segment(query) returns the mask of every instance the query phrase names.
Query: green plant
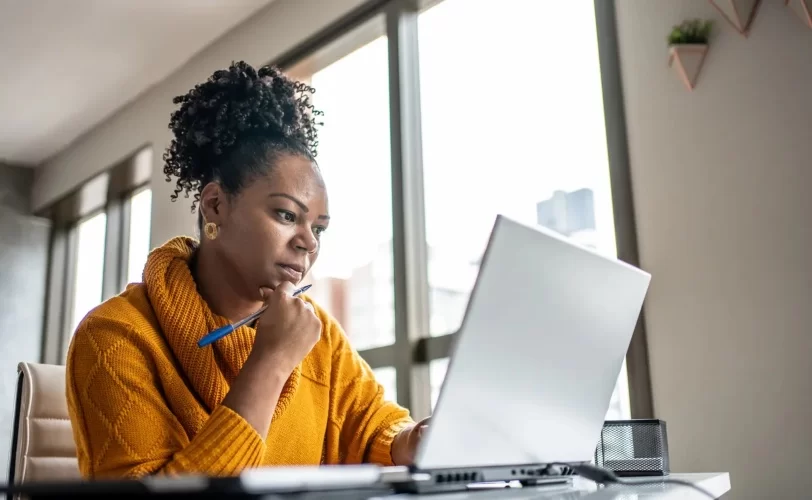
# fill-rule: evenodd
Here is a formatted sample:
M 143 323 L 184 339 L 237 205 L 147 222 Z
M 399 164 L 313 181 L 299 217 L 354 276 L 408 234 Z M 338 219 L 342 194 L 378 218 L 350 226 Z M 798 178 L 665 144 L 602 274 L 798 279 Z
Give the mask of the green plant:
M 669 45 L 688 44 L 707 44 L 713 24 L 712 20 L 693 19 L 684 21 L 679 25 L 675 25 L 667 38 Z

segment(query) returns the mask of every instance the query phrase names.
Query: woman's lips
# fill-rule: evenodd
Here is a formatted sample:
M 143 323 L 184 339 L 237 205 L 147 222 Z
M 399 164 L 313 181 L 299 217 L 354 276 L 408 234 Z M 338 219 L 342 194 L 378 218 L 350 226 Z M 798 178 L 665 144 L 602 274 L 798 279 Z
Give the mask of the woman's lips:
M 291 281 L 295 283 L 300 282 L 303 276 L 303 271 L 286 264 L 277 264 L 280 269 L 285 276 Z

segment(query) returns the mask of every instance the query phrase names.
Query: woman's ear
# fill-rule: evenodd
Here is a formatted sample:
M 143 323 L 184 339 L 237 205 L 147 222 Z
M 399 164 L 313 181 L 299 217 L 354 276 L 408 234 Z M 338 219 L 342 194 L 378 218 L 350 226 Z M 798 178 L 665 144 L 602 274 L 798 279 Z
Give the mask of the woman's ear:
M 225 193 L 219 183 L 215 182 L 209 182 L 203 189 L 200 194 L 199 208 L 202 216 L 204 224 L 211 222 L 220 227 L 225 219 L 224 209 L 226 208 L 226 204 Z

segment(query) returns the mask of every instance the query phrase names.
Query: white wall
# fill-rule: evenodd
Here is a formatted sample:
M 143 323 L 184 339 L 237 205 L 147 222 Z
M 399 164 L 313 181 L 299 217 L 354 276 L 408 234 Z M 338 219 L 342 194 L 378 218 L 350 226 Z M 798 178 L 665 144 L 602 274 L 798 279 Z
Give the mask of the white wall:
M 812 459 L 812 197 L 812 33 L 780 1 L 764 0 L 748 40 L 725 25 L 707 1 L 617 0 L 617 14 L 641 261 L 654 276 L 646 310 L 655 414 L 668 422 L 673 467 L 677 470 L 731 470 L 735 498 L 808 498 L 812 493 L 812 474 L 805 473 Z M 667 65 L 665 38 L 670 26 L 691 17 L 718 18 L 716 34 L 695 92 L 688 92 Z
M 172 104 L 172 97 L 185 93 L 196 84 L 208 77 L 214 70 L 227 67 L 232 60 L 244 60 L 256 66 L 267 63 L 361 4 L 364 0 L 277 0 L 199 53 L 170 77 L 150 90 L 92 130 L 54 158 L 38 169 L 32 195 L 32 208 L 36 211 L 48 205 L 96 174 L 110 167 L 135 152 L 145 144 L 153 144 L 154 158 L 152 180 L 153 196 L 152 245 L 158 245 L 178 234 L 193 234 L 196 220 L 190 213 L 191 201 L 181 197 L 176 203 L 171 203 L 169 198 L 175 183 L 167 183 L 163 170 L 162 154 L 172 137 L 167 127 L 171 112 L 177 107 Z
M 33 175 L 33 170 L 0 164 L 0 297 L 0 390 L 0 471 L 7 471 L 11 448 L 15 399 L 17 387 L 17 364 L 22 361 L 39 363 L 41 355 L 41 341 L 46 293 L 45 289 L 50 225 L 48 221 L 32 216 L 28 213 L 29 197 Z

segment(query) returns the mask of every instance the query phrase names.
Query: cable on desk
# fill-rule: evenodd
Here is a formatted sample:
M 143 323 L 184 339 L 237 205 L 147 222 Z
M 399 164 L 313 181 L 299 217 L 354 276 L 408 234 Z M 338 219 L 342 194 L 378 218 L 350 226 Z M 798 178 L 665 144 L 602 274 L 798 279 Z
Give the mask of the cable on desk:
M 708 498 L 715 500 L 718 498 L 706 490 L 688 481 L 666 477 L 654 480 L 642 480 L 628 481 L 621 478 L 612 471 L 608 469 L 589 464 L 552 463 L 548 466 L 568 467 L 579 475 L 600 485 L 617 484 L 629 486 L 646 485 L 650 485 L 667 483 L 679 485 L 691 488 L 699 492 Z

